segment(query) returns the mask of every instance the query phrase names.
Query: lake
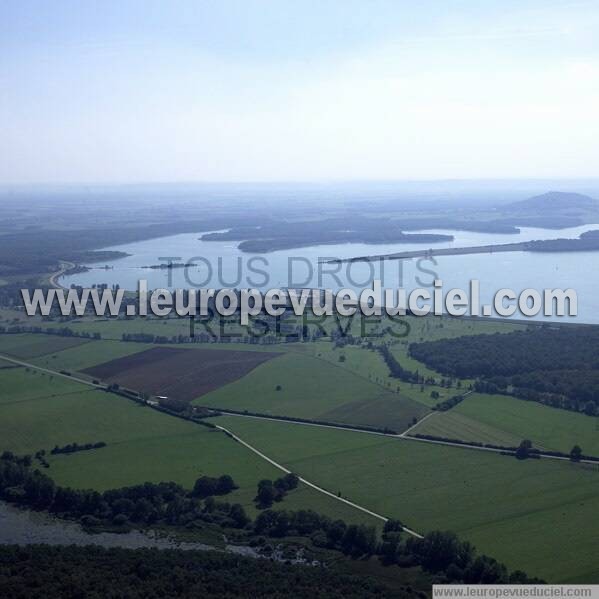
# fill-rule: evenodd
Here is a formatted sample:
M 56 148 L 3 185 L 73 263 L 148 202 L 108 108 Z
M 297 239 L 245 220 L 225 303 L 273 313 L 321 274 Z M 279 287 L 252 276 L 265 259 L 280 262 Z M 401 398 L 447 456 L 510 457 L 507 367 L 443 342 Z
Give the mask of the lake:
M 490 303 L 494 293 L 501 288 L 510 288 L 519 293 L 522 289 L 572 288 L 578 293 L 578 317 L 552 317 L 553 320 L 586 323 L 599 323 L 599 286 L 595 279 L 599 258 L 599 252 L 566 252 L 544 253 L 522 252 L 444 256 L 434 258 L 337 264 L 324 264 L 322 260 L 424 249 L 428 247 L 418 243 L 324 245 L 258 254 L 240 252 L 235 241 L 201 241 L 198 233 L 176 235 L 104 248 L 110 250 L 126 252 L 130 256 L 105 263 L 108 270 L 91 263 L 89 271 L 62 277 L 60 283 L 68 288 L 72 284 L 86 286 L 103 283 L 114 284 L 129 290 L 137 289 L 138 279 L 146 279 L 150 288 L 235 288 L 253 287 L 263 290 L 288 287 L 351 288 L 357 291 L 370 286 L 373 279 L 381 279 L 385 288 L 404 288 L 430 287 L 435 278 L 442 279 L 446 290 L 455 287 L 467 290 L 471 279 L 479 279 L 481 289 L 481 303 Z M 503 234 L 445 230 L 427 230 L 422 232 L 452 234 L 455 240 L 429 245 L 434 248 L 464 247 L 558 238 L 576 238 L 585 231 L 599 229 L 599 225 L 585 225 L 558 230 L 523 227 L 518 234 Z M 141 267 L 165 263 L 169 261 L 194 264 L 193 268 L 149 269 Z
M 135 549 L 145 547 L 165 549 L 172 548 L 207 550 L 213 550 L 211 546 L 199 543 L 177 542 L 172 539 L 134 530 L 121 534 L 105 532 L 95 534 L 87 533 L 75 522 L 54 518 L 43 512 L 37 512 L 20 509 L 0 500 L 0 544 L 15 544 L 19 545 L 36 544 L 67 545 L 99 545 L 105 547 L 118 547 Z
M 295 556 L 290 558 L 289 554 L 280 546 L 273 547 L 270 552 L 261 552 L 248 545 L 225 544 L 224 549 L 197 542 L 179 541 L 171 537 L 158 535 L 152 531 L 144 532 L 137 530 L 121 533 L 102 532 L 98 533 L 88 533 L 76 522 L 52 517 L 47 513 L 21 509 L 0 500 L 0 544 L 28 545 L 35 544 L 62 545 L 96 545 L 108 548 L 138 549 L 142 548 L 222 551 L 242 556 L 260 559 L 266 558 L 282 562 L 290 561 L 295 564 L 318 565 L 317 561 L 309 561 L 305 558 L 301 549 L 295 552 Z

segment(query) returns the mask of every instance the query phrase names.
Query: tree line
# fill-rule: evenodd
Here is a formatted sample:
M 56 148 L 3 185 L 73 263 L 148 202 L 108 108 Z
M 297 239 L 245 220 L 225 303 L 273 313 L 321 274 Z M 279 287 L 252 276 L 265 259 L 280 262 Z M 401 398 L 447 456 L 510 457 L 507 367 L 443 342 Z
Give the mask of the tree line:
M 529 578 L 523 571 L 517 570 L 510 573 L 505 565 L 486 555 L 478 555 L 473 545 L 466 541 L 461 541 L 453 532 L 433 531 L 420 538 L 405 535 L 403 524 L 397 520 L 389 520 L 385 523 L 380 540 L 374 526 L 347 524 L 341 520 L 333 520 L 309 510 L 294 512 L 266 510 L 257 517 L 254 526 L 255 533 L 277 538 L 289 536 L 307 536 L 315 546 L 336 550 L 353 557 L 377 556 L 385 565 L 397 565 L 404 568 L 419 566 L 436 577 L 436 582 L 462 582 L 472 584 L 516 584 L 541 582 L 537 579 Z
M 201 496 L 202 478 L 199 479 L 191 492 L 172 482 L 144 484 L 101 492 L 90 490 L 77 490 L 56 485 L 52 479 L 39 471 L 31 469 L 31 457 L 16 456 L 10 452 L 4 452 L 0 458 L 0 498 L 10 502 L 49 512 L 59 516 L 80 521 L 82 525 L 90 528 L 111 525 L 127 528 L 132 523 L 139 525 L 154 525 L 160 523 L 173 526 L 193 526 L 202 522 L 216 523 L 233 528 L 244 528 L 250 521 L 242 505 L 217 502 L 212 496 Z M 214 495 L 224 495 L 237 488 L 230 476 L 218 478 L 219 488 L 214 490 Z
M 432 408 L 432 410 L 439 411 L 447 411 L 462 402 L 467 396 L 465 393 L 463 394 L 456 394 L 442 401 L 435 404 Z
M 571 451 L 567 453 L 559 451 L 534 448 L 531 440 L 524 440 L 517 446 L 508 446 L 476 441 L 469 441 L 436 435 L 416 433 L 409 436 L 426 440 L 476 447 L 499 450 L 504 455 L 514 455 L 519 459 L 536 458 L 540 458 L 544 456 L 551 457 L 569 458 L 572 462 L 578 462 L 582 460 L 594 462 L 599 462 L 599 456 L 586 455 L 578 444 L 574 445 Z
M 76 490 L 57 486 L 52 479 L 37 470 L 31 470 L 31 458 L 4 452 L 0 457 L 0 499 L 49 512 L 61 517 L 76 519 L 85 527 L 93 529 L 108 524 L 126 529 L 130 524 L 196 527 L 203 528 L 206 522 L 223 528 L 244 530 L 250 537 L 287 537 L 307 537 L 316 546 L 340 551 L 353 557 L 378 556 L 386 563 L 404 566 L 418 566 L 438 576 L 440 580 L 458 582 L 524 582 L 529 579 L 521 572 L 508 573 L 505 566 L 486 556 L 477 556 L 474 547 L 449 532 L 430 532 L 422 539 L 413 538 L 403 539 L 403 524 L 393 520 L 386 522 L 381 542 L 374 526 L 346 524 L 343 520 L 333 520 L 310 510 L 290 511 L 269 509 L 261 512 L 253 523 L 241 505 L 217 501 L 210 493 L 226 495 L 237 487 L 228 474 L 217 478 L 200 477 L 190 492 L 174 482 L 149 483 L 101 492 L 90 490 Z M 288 474 L 271 484 L 273 488 L 286 492 L 297 485 L 297 476 Z M 268 486 L 262 480 L 258 490 Z
M 344 428 L 350 430 L 357 430 L 396 435 L 397 431 L 388 427 L 380 428 L 365 425 L 341 423 L 316 419 L 309 419 L 290 416 L 274 415 L 244 410 L 238 410 L 224 409 L 220 407 L 209 415 L 216 416 L 220 413 L 227 414 L 240 414 L 267 418 L 273 420 L 278 420 L 292 422 L 315 424 L 340 428 Z M 203 424 L 209 424 L 204 421 Z
M 6 326 L 2 325 L 0 328 L 0 334 L 21 334 L 25 333 L 34 334 L 43 334 L 64 337 L 74 337 L 88 339 L 101 340 L 101 333 L 97 332 L 92 333 L 84 331 L 78 331 L 66 326 L 53 328 L 47 328 L 39 326 L 17 325 L 12 325 Z
M 380 345 L 378 349 L 389 369 L 391 377 L 400 379 L 400 380 L 411 383 L 423 384 L 425 381 L 424 377 L 420 375 L 418 371 L 414 372 L 407 369 L 403 368 L 399 362 L 391 352 L 388 346 L 384 345 Z
M 55 447 L 49 452 L 53 455 L 62 454 L 68 454 L 82 451 L 86 451 L 106 447 L 106 443 L 102 441 L 91 443 L 79 444 L 76 442 L 62 446 L 55 445 Z

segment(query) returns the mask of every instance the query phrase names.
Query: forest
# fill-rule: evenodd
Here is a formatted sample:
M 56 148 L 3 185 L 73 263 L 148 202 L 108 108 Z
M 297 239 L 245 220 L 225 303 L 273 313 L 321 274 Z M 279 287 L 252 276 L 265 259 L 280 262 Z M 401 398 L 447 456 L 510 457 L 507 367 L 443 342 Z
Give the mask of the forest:
M 282 222 L 267 223 L 260 226 L 248 226 L 236 227 L 224 232 L 205 233 L 201 239 L 207 241 L 240 241 L 239 247 L 242 251 L 253 252 L 264 252 L 322 244 L 349 243 L 368 243 L 377 244 L 395 242 L 430 243 L 453 240 L 452 235 L 420 233 L 404 234 L 401 221 L 376 218 L 346 216 L 315 221 L 297 222 L 286 223 Z
M 38 274 L 56 270 L 59 262 L 65 260 L 76 262 L 92 262 L 97 259 L 107 260 L 105 252 L 94 252 L 101 248 L 175 234 L 212 230 L 234 225 L 240 222 L 247 222 L 247 217 L 227 216 L 229 217 L 210 217 L 200 220 L 137 225 L 133 222 L 124 226 L 96 227 L 86 227 L 54 230 L 48 229 L 41 230 L 29 229 L 18 231 L 10 231 L 0 236 L 0 273 L 7 275 L 15 274 L 22 275 Z
M 586 326 L 576 327 L 543 326 L 506 334 L 478 335 L 411 344 L 409 350 L 411 356 L 443 374 L 463 378 L 476 378 L 474 390 L 490 393 L 508 393 L 517 397 L 595 416 L 599 402 L 599 358 L 596 351 L 599 346 L 599 328 Z
M 390 589 L 367 577 L 358 577 L 338 573 L 328 568 L 297 565 L 207 551 L 102 548 L 95 547 L 31 545 L 26 547 L 14 546 L 0 546 L 0 597 L 43 599 L 50 597 L 67 599 L 119 597 L 153 599 L 168 597 L 194 598 L 201 597 L 231 598 L 236 597 L 312 597 L 323 596 L 342 599 L 364 599 L 385 597 L 408 598 L 422 598 L 423 594 L 409 588 Z

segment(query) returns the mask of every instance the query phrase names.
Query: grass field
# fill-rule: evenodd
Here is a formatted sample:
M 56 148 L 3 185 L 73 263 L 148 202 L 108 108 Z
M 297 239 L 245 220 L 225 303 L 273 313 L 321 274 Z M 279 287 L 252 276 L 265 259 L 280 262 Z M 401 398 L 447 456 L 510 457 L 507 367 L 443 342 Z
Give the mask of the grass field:
M 48 472 L 59 484 L 81 488 L 108 489 L 151 481 L 173 480 L 190 489 L 200 475 L 218 476 L 224 473 L 231 474 L 240 488 L 227 496 L 225 501 L 241 503 L 253 517 L 257 512 L 253 500 L 256 494 L 257 482 L 263 479 L 273 479 L 283 476 L 281 472 L 222 433 L 196 425 L 189 433 L 153 437 L 110 444 L 102 449 L 68 455 L 52 456 L 49 460 L 51 466 Z M 351 522 L 377 524 L 376 520 L 344 504 L 315 491 L 301 484 L 298 489 L 288 494 L 284 501 L 275 505 L 275 509 L 296 510 L 310 508 L 335 518 L 341 518 Z
M 398 517 L 416 530 L 450 529 L 508 565 L 554 582 L 597 581 L 599 576 L 596 554 L 599 531 L 599 470 L 595 467 L 545 459 L 521 461 L 509 457 L 461 448 L 446 447 L 361 433 L 230 416 L 211 420 L 225 425 L 266 454 L 314 483 L 386 516 Z M 68 443 L 107 442 L 107 448 L 48 458 L 52 467 L 45 471 L 62 485 L 103 489 L 147 481 L 173 480 L 189 487 L 199 475 L 231 474 L 241 488 L 226 499 L 240 502 L 254 515 L 253 499 L 258 479 L 279 477 L 281 472 L 224 434 L 158 412 L 115 395 L 31 369 L 8 367 L 0 369 L 0 448 L 26 454 Z M 225 356 L 232 351 L 283 352 L 237 379 L 196 399 L 195 404 L 404 430 L 412 420 L 427 415 L 431 388 L 452 396 L 456 389 L 406 384 L 391 378 L 379 354 L 362 344 L 335 348 L 329 339 L 314 342 L 255 346 L 240 343 L 168 346 L 183 355 L 199 350 Z M 569 451 L 576 442 L 586 453 L 599 455 L 599 432 L 596 419 L 508 397 L 473 394 L 450 411 L 432 415 L 415 432 L 509 445 L 528 437 L 541 448 Z M 161 351 L 159 345 L 103 340 L 68 346 L 72 339 L 42 335 L 0 335 L 0 352 L 22 355 L 27 361 L 55 370 L 80 371 L 130 356 L 132 364 L 149 349 Z M 412 319 L 408 341 L 513 329 L 514 325 L 454 319 Z M 347 521 L 377 523 L 371 518 L 302 484 L 275 507 L 290 509 L 310 508 Z M 129 332 L 141 332 L 140 326 L 182 332 L 183 322 L 141 322 L 127 321 Z M 400 340 L 391 349 L 404 367 L 427 374 L 423 366 L 407 357 L 407 344 Z M 78 324 L 120 338 L 122 320 Z M 181 376 L 160 364 L 148 365 L 159 376 Z
M 424 407 L 349 371 L 324 360 L 294 352 L 285 354 L 258 367 L 242 379 L 210 393 L 195 402 L 202 405 L 271 414 L 379 427 L 389 427 L 400 431 L 407 427 L 414 417 L 420 418 L 426 411 Z
M 477 332 L 509 332 L 519 325 L 470 321 L 447 318 L 442 319 L 406 317 L 394 323 L 388 322 L 378 327 L 381 337 L 373 338 L 373 348 L 369 350 L 366 344 L 337 347 L 327 341 L 294 345 L 293 350 L 320 358 L 378 385 L 384 389 L 400 393 L 401 397 L 417 402 L 428 408 L 456 393 L 455 387 L 450 389 L 437 385 L 426 384 L 422 389 L 419 384 L 407 383 L 391 376 L 388 368 L 376 347 L 378 344 L 391 342 L 390 350 L 404 368 L 435 379 L 440 383 L 441 375 L 415 360 L 408 355 L 408 344 L 429 337 L 433 339 L 457 336 Z M 361 333 L 359 325 L 354 325 L 350 329 L 355 336 Z M 431 391 L 437 391 L 439 398 L 431 399 Z M 462 381 L 464 388 L 470 381 Z
M 101 449 L 64 455 L 47 456 L 51 466 L 45 472 L 61 485 L 101 490 L 145 482 L 175 481 L 189 488 L 201 474 L 214 475 L 231 474 L 241 488 L 226 499 L 241 502 L 250 513 L 255 513 L 253 501 L 258 481 L 264 478 L 278 478 L 281 472 L 222 433 L 141 406 L 116 395 L 92 389 L 72 381 L 21 368 L 0 371 L 0 388 L 4 391 L 0 397 L 0 451 L 9 450 L 19 454 L 32 454 L 41 449 L 50 450 L 56 445 L 105 441 L 108 445 Z M 376 523 L 371 517 L 302 485 L 276 507 L 280 509 L 311 508 L 346 521 Z
M 408 343 L 467 335 L 500 332 L 509 332 L 526 327 L 517 324 L 484 319 L 477 320 L 460 318 L 419 317 L 409 316 L 394 319 L 384 318 L 376 323 L 372 317 L 362 321 L 357 315 L 354 319 L 328 317 L 323 321 L 314 317 L 309 319 L 327 332 L 346 332 L 357 337 L 369 337 L 376 341 L 384 338 L 395 342 Z M 143 333 L 164 336 L 189 335 L 190 329 L 189 318 L 160 318 L 152 317 L 140 318 L 100 318 L 87 316 L 67 322 L 49 321 L 36 317 L 28 317 L 22 312 L 0 308 L 0 322 L 34 325 L 49 329 L 60 328 L 66 326 L 74 330 L 89 333 L 100 333 L 105 340 L 121 340 L 123 333 Z M 204 324 L 196 320 L 195 331 L 198 335 L 203 332 L 218 336 L 238 334 L 242 336 L 247 334 L 247 330 L 232 318 L 226 320 L 224 328 L 216 321 Z M 289 327 L 302 326 L 303 322 L 300 317 L 291 316 L 284 321 Z M 255 330 L 262 332 L 261 326 Z
M 546 460 L 519 461 L 510 457 L 467 449 L 436 446 L 414 441 L 391 439 L 360 433 L 232 417 L 220 417 L 219 421 L 262 451 L 313 482 L 382 514 L 397 517 L 419 531 L 437 529 L 454 530 L 462 537 L 472 541 L 480 550 L 497 558 L 514 568 L 520 568 L 551 581 L 598 580 L 599 568 L 596 559 L 596 540 L 599 533 L 599 523 L 595 516 L 599 506 L 599 473 L 596 467 Z
M 33 453 L 41 449 L 52 449 L 56 444 L 63 445 L 73 442 L 83 443 L 100 441 L 111 442 L 185 433 L 195 430 L 195 426 L 182 420 L 171 418 L 115 395 L 56 377 L 50 381 L 51 376 L 23 369 L 0 370 L 0 383 L 11 390 L 10 399 L 0 404 L 0 436 L 2 448 L 21 453 Z
M 0 353 L 5 353 L 17 358 L 27 359 L 55 353 L 70 348 L 82 345 L 89 340 L 73 337 L 66 337 L 43 334 L 36 335 L 32 334 L 2 334 L 0 337 Z
M 517 446 L 524 439 L 500 429 L 492 424 L 486 424 L 457 412 L 455 408 L 445 412 L 439 412 L 432 415 L 412 430 L 410 434 L 423 434 L 452 439 L 486 443 L 509 447 Z M 534 445 L 542 449 L 538 443 Z
M 114 359 L 146 350 L 154 346 L 148 344 L 102 340 L 100 341 L 91 341 L 81 346 L 63 350 L 59 352 L 30 360 L 31 363 L 54 370 L 66 369 L 70 371 L 80 371 Z
M 425 317 L 416 317 L 412 316 L 404 318 L 409 326 L 404 340 L 411 343 L 427 340 L 428 341 L 445 338 L 452 338 L 466 335 L 504 333 L 525 329 L 527 325 L 513 323 L 497 320 L 479 318 L 475 319 L 458 318 L 446 316 L 442 317 L 429 316 Z
M 379 386 L 383 389 L 397 393 L 404 399 L 415 401 L 427 407 L 431 407 L 440 401 L 454 394 L 455 390 L 448 389 L 435 385 L 426 385 L 423 391 L 419 385 L 405 382 L 391 376 L 389 369 L 379 351 L 375 348 L 370 349 L 366 346 L 358 345 L 349 345 L 342 347 L 336 347 L 328 341 L 295 344 L 289 352 L 306 354 L 328 362 L 350 373 Z M 422 372 L 427 368 L 411 360 L 415 365 L 413 369 Z M 435 389 L 439 394 L 439 398 L 433 400 L 429 394 Z M 407 350 L 396 350 L 396 346 L 391 346 L 393 353 L 400 352 L 403 357 Z M 402 360 L 401 364 L 407 367 L 407 360 Z M 420 412 L 425 413 L 426 409 Z
M 124 318 L 99 318 L 90 316 L 65 323 L 71 328 L 77 331 L 91 333 L 100 333 L 104 340 L 121 340 L 123 334 L 137 334 L 141 333 L 159 336 L 174 336 L 181 335 L 188 336 L 190 332 L 190 322 L 188 318 L 171 317 L 167 318 L 150 317 Z M 205 326 L 196 321 L 195 329 L 196 333 L 206 332 L 213 333 L 218 336 L 220 332 L 219 324 L 209 324 Z M 41 324 L 46 328 L 60 328 L 66 324 L 56 322 L 34 323 Z M 238 324 L 227 328 L 228 332 L 236 330 L 241 331 Z
M 332 364 L 337 367 L 377 384 L 385 390 L 396 391 L 402 387 L 402 382 L 389 376 L 389 370 L 379 352 L 374 349 L 369 349 L 359 346 L 348 345 L 344 347 L 336 347 L 329 342 L 319 342 L 298 344 L 293 350 L 316 357 Z
M 0 407 L 23 402 L 35 401 L 39 399 L 50 399 L 87 390 L 86 387 L 64 378 L 47 374 L 31 369 L 16 367 L 12 364 L 4 362 L 10 366 L 0 371 Z
M 575 444 L 580 445 L 586 454 L 599 456 L 599 418 L 546 406 L 535 402 L 529 402 L 501 395 L 472 394 L 450 411 L 431 416 L 412 432 L 442 436 L 465 440 L 512 445 L 524 439 L 531 439 L 537 447 L 565 452 L 569 452 Z
M 238 351 L 241 358 L 251 355 L 271 354 L 273 349 L 288 351 L 269 363 L 263 364 L 239 380 L 204 395 L 202 379 L 197 384 L 197 394 L 192 392 L 185 397 L 202 397 L 195 402 L 204 405 L 296 417 L 403 430 L 416 418 L 420 419 L 429 410 L 405 394 L 396 392 L 398 382 L 388 377 L 386 367 L 376 352 L 358 348 L 345 348 L 342 355 L 346 356 L 347 364 L 339 361 L 338 355 L 330 349 L 331 343 L 318 342 L 314 343 L 267 346 L 257 346 L 238 344 L 198 344 L 168 347 L 168 351 L 197 352 L 207 351 L 221 362 L 218 352 L 225 356 L 232 351 Z M 120 359 L 135 361 L 146 350 L 158 351 L 157 346 L 139 343 L 99 340 L 29 360 L 33 363 L 53 370 L 86 371 L 90 378 L 104 378 L 97 369 L 114 360 L 120 363 Z M 125 371 L 119 375 L 127 380 L 116 381 L 139 391 L 153 376 L 172 377 L 171 386 L 181 384 L 184 377 L 209 377 L 213 374 L 202 374 L 200 363 L 196 369 L 184 368 L 184 373 L 174 374 L 171 369 L 148 364 L 149 375 L 132 371 L 129 377 Z M 169 395 L 170 391 L 161 388 L 157 391 L 152 387 L 149 391 Z M 369 380 L 368 372 L 371 367 L 374 373 Z

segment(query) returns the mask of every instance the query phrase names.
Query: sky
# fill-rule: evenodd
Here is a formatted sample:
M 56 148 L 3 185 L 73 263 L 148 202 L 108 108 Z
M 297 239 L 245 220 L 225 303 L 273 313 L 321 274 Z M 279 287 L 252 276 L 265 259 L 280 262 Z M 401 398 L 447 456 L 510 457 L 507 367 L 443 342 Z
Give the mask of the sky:
M 496 178 L 570 178 L 599 176 L 599 1 L 517 0 L 291 0 L 57 1 L 1 0 L 0 5 L 0 184 L 85 183 L 398 180 Z

